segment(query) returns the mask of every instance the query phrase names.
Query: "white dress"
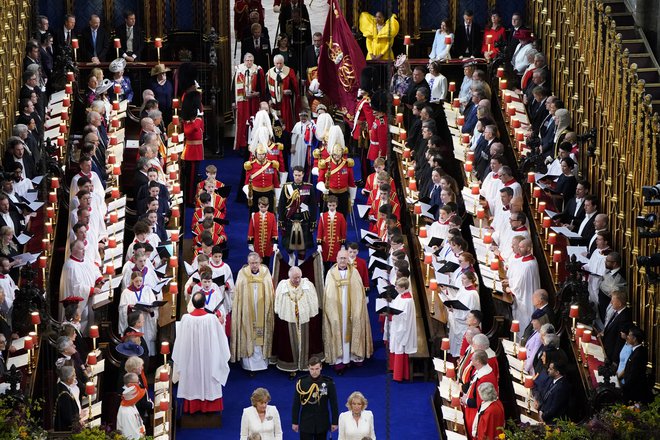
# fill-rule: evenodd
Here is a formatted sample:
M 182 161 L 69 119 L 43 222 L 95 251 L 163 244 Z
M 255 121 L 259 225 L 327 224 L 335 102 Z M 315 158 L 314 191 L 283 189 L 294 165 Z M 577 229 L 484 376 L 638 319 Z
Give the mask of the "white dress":
M 255 407 L 244 408 L 241 420 L 241 425 L 240 440 L 247 440 L 249 436 L 255 433 L 259 433 L 262 440 L 282 440 L 283 436 L 279 412 L 275 406 L 267 405 L 266 410 L 265 417 L 262 422 Z
M 339 415 L 338 428 L 338 440 L 361 440 L 365 437 L 368 437 L 373 440 L 376 440 L 373 413 L 368 410 L 363 410 L 359 420 L 356 424 L 351 411 L 344 412 Z

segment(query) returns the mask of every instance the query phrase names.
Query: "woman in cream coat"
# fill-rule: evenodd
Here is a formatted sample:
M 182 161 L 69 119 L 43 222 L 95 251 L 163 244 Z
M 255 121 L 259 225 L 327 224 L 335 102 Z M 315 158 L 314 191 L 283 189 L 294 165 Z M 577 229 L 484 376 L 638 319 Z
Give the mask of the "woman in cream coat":
M 244 408 L 241 423 L 240 440 L 248 440 L 254 434 L 260 434 L 262 440 L 282 440 L 283 437 L 279 413 L 276 407 L 268 405 L 271 399 L 269 392 L 264 388 L 256 388 L 252 394 L 251 399 L 252 407 Z
M 372 440 L 376 440 L 373 412 L 366 410 L 368 402 L 361 392 L 355 391 L 348 397 L 346 407 L 350 410 L 340 414 L 339 419 L 338 431 L 339 433 L 338 440 L 361 440 L 366 437 Z

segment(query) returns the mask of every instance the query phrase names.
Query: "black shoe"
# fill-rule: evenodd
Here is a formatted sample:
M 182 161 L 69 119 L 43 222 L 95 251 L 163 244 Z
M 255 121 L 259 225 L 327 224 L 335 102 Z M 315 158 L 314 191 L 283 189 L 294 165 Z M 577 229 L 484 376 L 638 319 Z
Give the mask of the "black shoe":
M 364 188 L 365 184 L 365 181 L 361 179 L 356 181 L 355 182 L 356 187 L 363 188 Z

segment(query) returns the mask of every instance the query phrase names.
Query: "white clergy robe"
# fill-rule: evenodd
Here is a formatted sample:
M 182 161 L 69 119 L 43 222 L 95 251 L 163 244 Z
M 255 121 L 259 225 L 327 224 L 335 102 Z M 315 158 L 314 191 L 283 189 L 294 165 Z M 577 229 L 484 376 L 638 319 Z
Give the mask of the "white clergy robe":
M 610 248 L 601 250 L 596 249 L 591 255 L 588 263 L 584 267 L 584 269 L 595 275 L 589 275 L 588 280 L 588 284 L 589 298 L 591 302 L 597 305 L 599 304 L 599 293 L 600 285 L 603 279 L 603 276 L 606 271 L 605 263 L 606 257 L 610 252 Z
M 222 306 L 218 310 L 225 318 L 227 313 L 226 308 L 227 299 L 223 291 L 213 282 L 208 290 L 204 290 L 201 285 L 201 283 L 197 283 L 192 286 L 191 297 L 198 292 L 205 294 L 205 309 L 212 311 L 222 302 Z M 187 309 L 188 313 L 191 313 L 194 309 L 193 303 L 189 301 Z
M 390 353 L 399 354 L 415 354 L 417 351 L 417 337 L 416 314 L 414 300 L 409 292 L 405 292 L 409 295 L 399 294 L 390 304 L 393 309 L 401 310 L 402 313 L 392 316 L 389 328 L 389 347 Z
M 211 259 L 209 262 L 209 266 L 212 270 L 212 275 L 214 279 L 221 276 L 224 276 L 225 284 L 221 286 L 217 285 L 219 290 L 225 299 L 224 306 L 226 313 L 230 313 L 232 309 L 232 298 L 235 286 L 233 274 L 229 265 L 223 261 L 219 265 L 215 265 Z
M 467 307 L 468 310 L 448 309 L 448 321 L 450 345 L 450 354 L 455 357 L 459 357 L 463 337 L 468 327 L 467 318 L 470 310 L 481 310 L 480 305 L 480 300 L 478 291 L 475 287 L 467 288 L 462 286 L 457 290 L 448 289 L 448 296 L 441 295 L 441 299 L 444 301 L 448 299 L 459 301 Z
M 534 256 L 530 255 L 524 256 L 510 260 L 510 264 L 507 272 L 507 276 L 509 281 L 509 289 L 514 296 L 514 300 L 512 310 L 513 319 L 520 322 L 520 336 L 531 320 L 531 316 L 534 311 L 534 306 L 532 303 L 532 296 L 534 291 L 540 288 L 540 281 L 538 263 Z
M 309 130 L 310 140 L 313 133 L 314 124 L 309 120 L 304 124 L 299 120 L 294 126 L 291 135 L 291 142 L 292 148 L 295 148 L 295 153 L 291 154 L 290 161 L 290 167 L 292 168 L 297 165 L 304 167 L 306 163 L 308 155 L 308 148 L 310 148 L 305 141 L 305 137 L 307 130 Z
M 142 289 L 136 290 L 129 288 L 124 289 L 121 295 L 119 307 L 119 320 L 118 325 L 119 335 L 122 335 L 128 326 L 127 320 L 128 308 L 138 303 L 145 304 L 151 304 L 157 299 L 151 288 L 143 285 Z M 148 312 L 142 312 L 144 319 L 144 327 L 143 325 L 144 338 L 148 346 L 150 356 L 157 355 L 155 343 L 157 335 L 158 308 L 153 308 L 154 316 L 152 317 Z
M 93 310 L 89 301 L 90 294 L 92 293 L 97 282 L 102 281 L 102 275 L 99 268 L 94 264 L 83 260 L 79 260 L 71 256 L 64 264 L 62 271 L 60 286 L 60 300 L 70 296 L 78 296 L 84 299 L 78 305 L 78 311 L 81 316 L 81 330 L 83 334 L 87 335 L 87 330 L 88 322 L 93 321 Z M 61 306 L 61 320 L 63 320 L 64 314 L 64 310 Z

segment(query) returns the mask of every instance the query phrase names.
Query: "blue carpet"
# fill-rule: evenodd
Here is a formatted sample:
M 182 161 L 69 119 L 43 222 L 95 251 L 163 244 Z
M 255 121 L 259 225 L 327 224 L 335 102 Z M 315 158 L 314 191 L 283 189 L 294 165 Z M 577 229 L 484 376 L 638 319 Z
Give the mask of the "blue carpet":
M 369 308 L 374 344 L 374 356 L 360 368 L 351 368 L 340 378 L 326 365 L 322 373 L 334 378 L 337 388 L 339 407 L 340 412 L 346 411 L 345 403 L 348 395 L 354 391 L 361 391 L 369 401 L 369 409 L 374 412 L 377 438 L 385 439 L 388 428 L 392 439 L 416 438 L 421 439 L 436 439 L 438 434 L 430 401 L 436 385 L 432 382 L 397 383 L 386 379 L 386 353 L 382 340 L 382 334 L 374 311 L 375 291 L 371 289 Z M 271 404 L 279 409 L 285 439 L 297 439 L 298 435 L 291 430 L 291 408 L 293 400 L 295 381 L 290 381 L 288 375 L 272 367 L 252 378 L 237 365 L 232 365 L 227 385 L 223 390 L 224 399 L 223 426 L 219 429 L 179 429 L 176 436 L 178 440 L 239 439 L 242 410 L 250 405 L 250 395 L 256 387 L 266 387 L 272 396 Z M 228 199 L 227 218 L 230 222 L 227 228 L 230 253 L 228 261 L 235 275 L 245 262 L 248 252 L 246 243 L 248 211 L 247 205 L 235 202 L 236 192 L 241 190 L 240 173 L 243 161 L 236 153 L 230 153 L 222 160 L 203 162 L 200 172 L 209 163 L 215 164 L 219 170 L 218 179 L 232 187 L 232 193 Z M 349 223 L 348 241 L 357 241 L 355 230 Z M 359 164 L 355 163 L 356 180 L 361 178 Z M 192 215 L 192 209 L 188 209 L 186 215 L 188 226 Z M 358 219 L 359 228 L 367 228 L 366 222 Z M 389 423 L 386 423 L 387 406 L 390 407 Z M 367 252 L 365 248 L 359 254 L 367 259 Z M 332 438 L 337 439 L 337 432 Z

